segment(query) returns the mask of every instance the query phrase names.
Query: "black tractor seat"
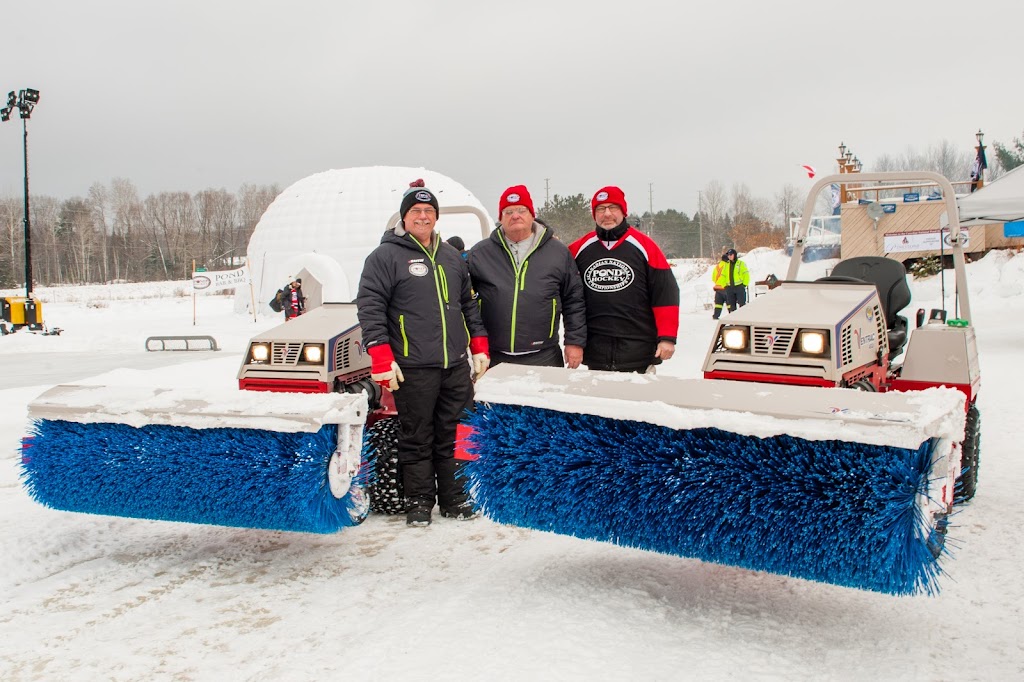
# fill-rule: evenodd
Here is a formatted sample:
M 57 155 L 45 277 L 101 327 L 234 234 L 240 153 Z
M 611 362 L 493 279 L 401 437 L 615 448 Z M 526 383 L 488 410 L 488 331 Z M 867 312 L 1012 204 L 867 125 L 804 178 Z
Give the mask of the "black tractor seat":
M 891 357 L 897 355 L 906 343 L 908 335 L 908 323 L 905 317 L 897 314 L 911 302 L 911 291 L 907 281 L 906 269 L 901 262 L 889 258 L 873 256 L 863 256 L 840 261 L 829 276 L 815 281 L 858 282 L 874 284 L 878 292 L 886 324 L 887 336 Z

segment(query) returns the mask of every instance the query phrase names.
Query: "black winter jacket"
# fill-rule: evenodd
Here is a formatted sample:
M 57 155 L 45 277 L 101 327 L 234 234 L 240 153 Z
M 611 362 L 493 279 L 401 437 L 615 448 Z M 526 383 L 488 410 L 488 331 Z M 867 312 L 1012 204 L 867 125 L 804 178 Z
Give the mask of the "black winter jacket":
M 518 268 L 501 227 L 494 230 L 488 239 L 479 242 L 469 251 L 468 262 L 474 288 L 478 296 L 483 323 L 488 332 L 490 350 L 499 352 L 518 353 L 558 346 L 560 319 L 565 319 L 565 344 L 586 346 L 587 333 L 583 286 L 577 266 L 566 245 L 553 237 L 553 231 L 537 221 L 536 228 L 544 231 Z
M 487 336 L 476 303 L 473 299 L 468 269 L 458 250 L 433 235 L 430 249 L 423 247 L 412 235 L 389 230 L 384 233 L 380 245 L 366 258 L 360 280 L 357 298 L 357 315 L 361 326 L 364 346 L 368 348 L 388 342 L 400 367 L 426 367 L 447 368 L 466 361 L 470 337 Z

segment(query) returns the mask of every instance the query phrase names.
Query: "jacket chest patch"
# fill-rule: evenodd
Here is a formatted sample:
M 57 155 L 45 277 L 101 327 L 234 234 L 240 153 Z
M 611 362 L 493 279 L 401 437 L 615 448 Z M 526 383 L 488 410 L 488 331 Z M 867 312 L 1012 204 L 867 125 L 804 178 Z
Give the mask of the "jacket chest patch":
M 410 262 L 408 268 L 409 273 L 414 276 L 419 277 L 426 276 L 429 272 L 428 266 L 422 262 L 417 261 L 415 262 Z
M 586 269 L 583 275 L 584 284 L 593 291 L 608 292 L 618 291 L 627 288 L 634 280 L 635 276 L 633 271 L 628 264 L 620 260 L 612 258 L 603 258 L 596 261 Z

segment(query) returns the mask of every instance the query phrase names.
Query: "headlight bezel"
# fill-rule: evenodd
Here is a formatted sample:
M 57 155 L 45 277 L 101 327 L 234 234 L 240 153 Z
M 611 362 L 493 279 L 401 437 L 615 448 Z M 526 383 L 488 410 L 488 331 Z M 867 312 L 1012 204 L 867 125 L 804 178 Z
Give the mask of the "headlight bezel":
M 249 360 L 250 364 L 269 364 L 271 351 L 269 343 L 263 342 L 255 342 L 250 345 L 249 352 Z
M 719 337 L 722 348 L 728 352 L 746 352 L 750 350 L 750 328 L 745 325 L 724 325 L 721 330 Z
M 825 357 L 831 352 L 830 335 L 828 329 L 812 328 L 800 328 L 797 332 L 797 337 L 794 351 L 801 355 L 816 357 Z M 820 349 L 816 350 L 812 350 L 805 346 L 806 340 L 816 338 L 820 338 Z
M 300 364 L 315 365 L 325 365 L 325 344 L 321 343 L 304 343 L 300 355 Z M 313 360 L 310 355 L 318 356 Z

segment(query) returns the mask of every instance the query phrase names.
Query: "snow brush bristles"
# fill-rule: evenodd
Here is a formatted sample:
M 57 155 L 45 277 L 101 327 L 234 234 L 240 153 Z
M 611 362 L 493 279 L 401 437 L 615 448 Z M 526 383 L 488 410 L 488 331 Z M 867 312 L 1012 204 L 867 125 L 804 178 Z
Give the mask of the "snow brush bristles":
M 325 410 L 334 414 L 321 420 L 290 414 L 300 407 L 316 412 L 315 396 L 287 396 L 287 405 L 277 396 L 262 394 L 229 397 L 245 404 L 226 414 L 223 403 L 214 411 L 209 402 L 197 409 L 198 402 L 190 398 L 183 410 L 167 407 L 167 392 L 159 396 L 160 408 L 154 409 L 152 393 L 132 399 L 133 409 L 83 408 L 82 395 L 96 396 L 101 387 L 58 387 L 29 406 L 35 421 L 23 446 L 22 479 L 30 495 L 41 504 L 61 510 L 148 519 L 328 534 L 360 522 L 365 516 L 369 466 L 359 460 L 361 415 L 365 415 L 365 397 L 345 396 L 350 405 L 335 402 Z M 130 424 L 107 421 L 116 411 L 118 421 L 163 423 Z M 277 429 L 254 428 L 257 423 Z M 38 418 L 65 416 L 74 419 Z
M 469 421 L 474 433 L 468 449 L 479 458 L 466 466 L 475 498 L 485 515 L 498 522 L 817 581 L 898 595 L 935 594 L 952 487 L 947 459 L 953 450 L 940 434 L 938 414 L 930 408 L 912 430 L 934 431 L 933 436 L 906 433 L 907 396 L 894 396 L 903 409 L 887 399 L 876 405 L 886 416 L 855 414 L 853 410 L 824 408 L 832 433 L 858 432 L 857 420 L 873 422 L 882 433 L 898 419 L 902 427 L 885 434 L 898 444 L 807 438 L 786 434 L 754 435 L 720 427 L 742 419 L 767 431 L 779 420 L 778 400 L 785 398 L 790 412 L 799 411 L 799 393 L 811 390 L 817 413 L 833 401 L 862 393 L 747 384 L 739 390 L 768 399 L 776 416 L 693 406 L 700 401 L 715 402 L 733 389 L 718 382 L 629 377 L 545 369 L 514 379 L 497 367 L 490 383 L 481 382 L 477 397 L 486 397 Z M 630 394 L 638 386 L 648 395 L 678 395 L 675 406 L 657 400 L 634 401 Z M 792 432 L 817 433 L 823 425 L 802 417 L 787 424 Z M 948 401 L 949 411 L 964 403 L 945 393 L 928 401 L 931 407 Z M 561 405 L 558 411 L 519 403 Z

